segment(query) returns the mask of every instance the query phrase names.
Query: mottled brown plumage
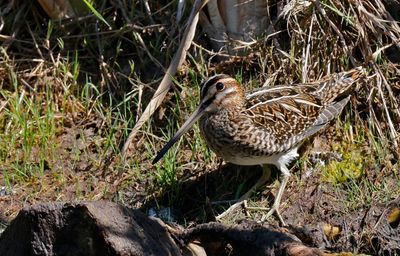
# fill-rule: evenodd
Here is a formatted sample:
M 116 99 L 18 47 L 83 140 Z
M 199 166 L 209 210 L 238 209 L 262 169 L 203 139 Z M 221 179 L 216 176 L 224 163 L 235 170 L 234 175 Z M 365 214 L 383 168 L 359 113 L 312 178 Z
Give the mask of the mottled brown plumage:
M 201 91 L 201 102 L 199 106 L 176 134 L 159 153 L 153 162 L 157 162 L 185 131 L 191 127 L 196 120 L 200 119 L 200 129 L 207 144 L 215 153 L 227 161 L 240 165 L 272 164 L 278 167 L 283 173 L 281 185 L 273 207 L 268 216 L 275 211 L 283 222 L 278 210 L 280 201 L 285 185 L 290 174 L 287 165 L 298 156 L 297 149 L 304 139 L 311 136 L 323 128 L 340 113 L 349 100 L 347 93 L 362 74 L 362 68 L 357 68 L 349 71 L 335 74 L 315 83 L 277 86 L 268 88 L 261 88 L 245 95 L 241 87 L 236 80 L 226 75 L 215 75 L 204 82 Z M 261 181 L 254 186 L 260 186 Z

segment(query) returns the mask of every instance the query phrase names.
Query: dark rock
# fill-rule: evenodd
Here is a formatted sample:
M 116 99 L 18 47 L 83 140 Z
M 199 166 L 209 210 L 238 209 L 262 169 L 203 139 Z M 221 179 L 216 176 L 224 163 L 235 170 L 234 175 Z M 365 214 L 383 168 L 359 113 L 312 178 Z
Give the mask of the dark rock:
M 287 229 L 283 228 L 276 228 L 266 227 L 260 224 L 250 221 L 245 221 L 237 225 L 228 226 L 215 222 L 197 225 L 196 227 L 185 230 L 180 237 L 185 241 L 200 240 L 203 247 L 206 249 L 207 255 L 261 255 L 275 255 L 304 256 L 311 256 L 326 255 L 321 250 L 304 245 L 300 240 Z
M 55 203 L 46 203 L 24 208 L 2 234 L 0 238 L 0 255 L 11 255 L 15 256 L 24 255 L 39 255 L 76 256 L 83 255 L 87 256 L 120 255 L 182 255 L 186 256 L 227 255 L 288 255 L 293 256 L 304 255 L 323 255 L 322 251 L 306 245 L 298 238 L 299 229 L 294 232 L 289 228 L 278 228 L 268 227 L 249 221 L 243 221 L 239 224 L 230 226 L 215 222 L 197 225 L 191 228 L 185 229 L 178 225 L 167 225 L 158 219 L 149 217 L 142 212 L 107 201 L 97 201 L 99 202 Z
M 0 237 L 0 255 L 86 255 L 181 255 L 180 250 L 160 221 L 148 217 L 140 211 L 131 209 L 107 201 L 97 202 L 65 203 L 49 203 L 32 206 L 22 210 Z

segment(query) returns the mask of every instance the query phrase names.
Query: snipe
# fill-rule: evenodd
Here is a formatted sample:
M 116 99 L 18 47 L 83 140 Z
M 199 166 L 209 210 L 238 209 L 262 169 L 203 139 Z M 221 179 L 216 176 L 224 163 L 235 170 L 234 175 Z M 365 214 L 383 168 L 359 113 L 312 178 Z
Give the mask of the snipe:
M 226 161 L 239 165 L 273 164 L 282 172 L 281 184 L 273 206 L 266 216 L 268 217 L 275 212 L 284 225 L 284 222 L 279 212 L 281 198 L 290 174 L 287 165 L 298 156 L 297 150 L 303 141 L 322 129 L 341 112 L 350 99 L 347 95 L 352 86 L 360 77 L 364 70 L 360 67 L 349 71 L 335 74 L 327 78 L 317 82 L 305 84 L 287 85 L 259 89 L 245 94 L 239 83 L 230 76 L 221 74 L 211 77 L 203 83 L 201 90 L 201 98 L 199 106 L 173 137 L 163 148 L 154 159 L 153 164 L 160 160 L 169 149 L 196 121 L 200 119 L 200 130 L 208 146 L 218 155 Z M 242 201 L 250 196 L 251 192 L 266 182 L 267 172 L 265 168 L 262 177 L 239 201 Z

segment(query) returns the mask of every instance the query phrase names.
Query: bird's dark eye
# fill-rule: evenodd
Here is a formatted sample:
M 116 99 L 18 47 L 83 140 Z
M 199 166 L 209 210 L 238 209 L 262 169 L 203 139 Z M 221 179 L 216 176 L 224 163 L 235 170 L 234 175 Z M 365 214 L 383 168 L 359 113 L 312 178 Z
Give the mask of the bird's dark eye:
M 216 88 L 218 91 L 222 91 L 225 87 L 223 83 L 219 82 L 216 84 Z

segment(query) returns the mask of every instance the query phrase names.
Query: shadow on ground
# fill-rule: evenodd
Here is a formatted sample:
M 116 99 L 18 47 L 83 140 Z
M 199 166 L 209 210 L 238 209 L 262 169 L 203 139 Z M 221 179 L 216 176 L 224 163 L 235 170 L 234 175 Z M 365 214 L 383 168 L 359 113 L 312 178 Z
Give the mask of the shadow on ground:
M 389 205 L 377 201 L 372 198 L 370 202 L 357 202 L 353 205 L 348 205 L 349 192 L 339 187 L 326 182 L 321 182 L 321 174 L 316 171 L 312 173 L 298 172 L 294 169 L 282 199 L 281 210 L 282 216 L 291 229 L 298 229 L 300 233 L 298 237 L 304 236 L 302 241 L 310 240 L 312 246 L 328 249 L 334 251 L 348 251 L 390 255 L 398 254 L 400 246 L 400 198 L 393 199 Z M 174 200 L 170 189 L 149 201 L 142 207 L 145 211 L 154 210 L 163 220 L 172 220 L 187 226 L 191 223 L 205 223 L 215 220 L 215 216 L 223 211 L 230 204 L 214 202 L 228 201 L 237 198 L 251 187 L 261 175 L 262 170 L 261 166 L 243 167 L 227 164 L 214 170 L 195 175 L 179 183 L 179 192 Z M 263 189 L 250 198 L 262 207 L 268 207 L 272 202 L 278 186 L 269 189 L 270 183 Z M 242 219 L 260 220 L 263 213 L 252 213 L 246 216 L 242 207 L 222 221 L 226 223 L 234 223 Z M 278 171 L 273 168 L 270 184 L 278 180 Z M 276 218 L 272 218 L 266 222 L 270 225 L 278 225 Z M 365 191 L 362 184 L 360 184 L 360 192 Z M 389 178 L 394 179 L 395 175 L 389 174 Z
M 154 198 L 146 203 L 143 208 L 148 210 L 157 206 L 161 209 L 164 204 L 169 206 L 174 219 L 181 223 L 190 222 L 202 223 L 214 220 L 214 217 L 222 212 L 235 202 L 241 195 L 245 193 L 254 185 L 261 175 L 262 171 L 262 166 L 238 166 L 231 164 L 225 164 L 220 166 L 216 169 L 203 172 L 180 181 L 178 185 L 179 191 L 174 194 L 170 189 L 166 189 L 164 193 Z M 274 174 L 270 182 L 272 182 L 277 178 Z M 256 193 L 253 197 L 259 197 Z M 272 172 L 275 174 L 278 172 Z

